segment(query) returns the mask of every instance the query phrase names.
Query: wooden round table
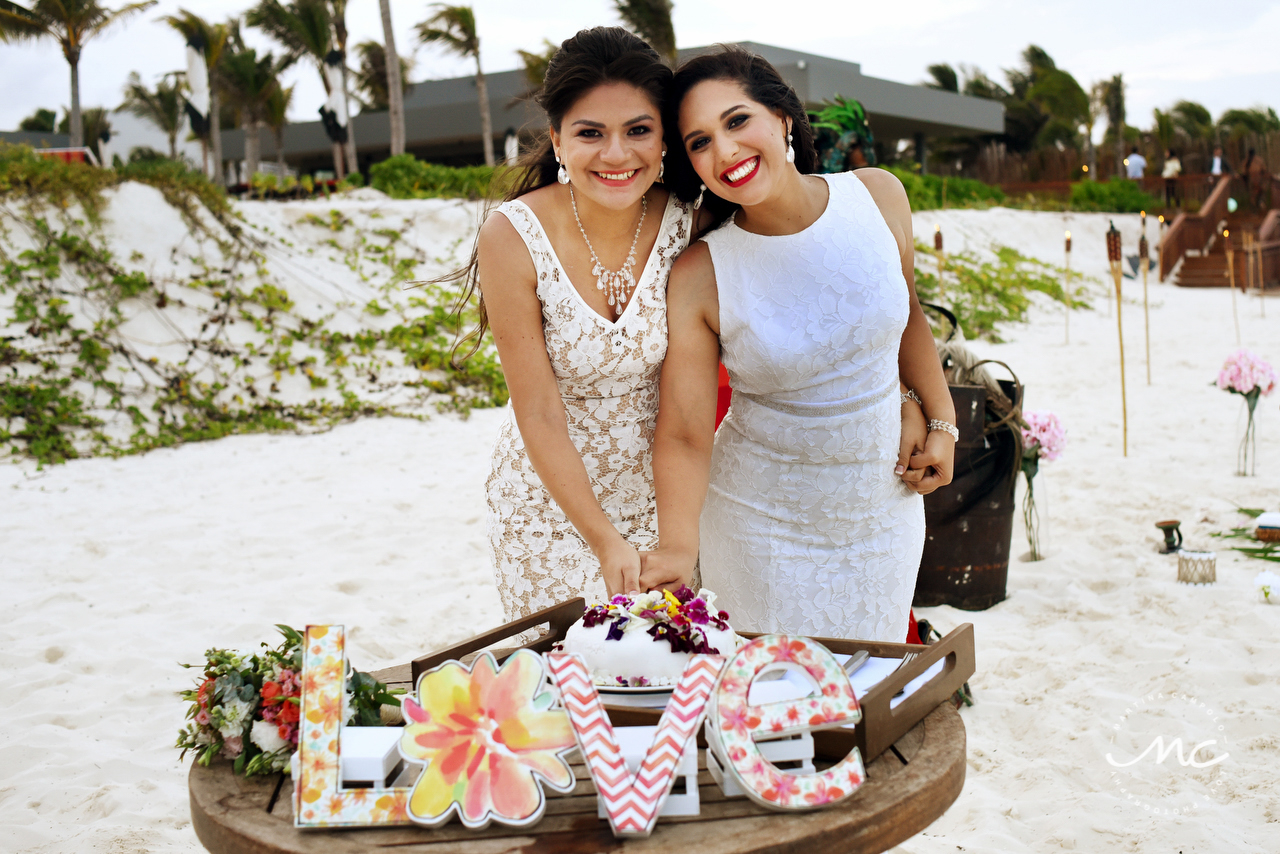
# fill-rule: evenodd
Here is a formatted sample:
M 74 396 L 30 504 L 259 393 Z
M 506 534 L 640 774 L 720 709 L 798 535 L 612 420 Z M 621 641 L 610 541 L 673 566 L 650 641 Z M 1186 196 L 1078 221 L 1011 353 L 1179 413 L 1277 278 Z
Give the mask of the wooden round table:
M 699 780 L 701 812 L 698 816 L 660 819 L 651 837 L 624 841 L 613 837 L 606 820 L 597 818 L 596 793 L 584 766 L 574 767 L 578 784 L 568 796 L 550 796 L 544 820 L 529 828 L 513 829 L 494 824 L 481 831 L 469 831 L 456 821 L 437 829 L 403 826 L 372 829 L 300 830 L 293 826 L 289 778 L 282 775 L 246 779 L 233 774 L 230 762 L 220 761 L 207 768 L 194 764 L 188 779 L 193 826 L 201 843 L 213 854 L 355 854 L 386 847 L 397 852 L 496 854 L 503 852 L 670 852 L 686 850 L 705 854 L 859 852 L 883 852 L 926 828 L 952 804 L 962 790 L 966 765 L 966 733 L 958 712 L 947 702 L 934 710 L 885 753 L 866 766 L 867 780 L 854 796 L 841 805 L 806 813 L 783 814 L 762 809 L 744 798 L 725 799 L 705 768 L 705 755 L 700 751 Z

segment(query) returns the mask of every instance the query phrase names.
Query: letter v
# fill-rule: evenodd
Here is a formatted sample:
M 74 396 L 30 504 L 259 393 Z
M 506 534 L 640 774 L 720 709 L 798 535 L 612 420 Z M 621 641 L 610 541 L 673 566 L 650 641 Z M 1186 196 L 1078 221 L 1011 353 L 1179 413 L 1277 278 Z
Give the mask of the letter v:
M 583 659 L 577 654 L 548 653 L 546 657 L 560 692 L 580 749 L 609 819 L 613 833 L 618 837 L 647 837 L 652 831 L 664 803 L 674 783 L 676 769 L 687 745 L 705 716 L 707 703 L 725 660 L 722 656 L 696 655 L 691 657 L 674 692 L 661 717 L 653 742 L 635 775 L 628 772 L 613 730 Z

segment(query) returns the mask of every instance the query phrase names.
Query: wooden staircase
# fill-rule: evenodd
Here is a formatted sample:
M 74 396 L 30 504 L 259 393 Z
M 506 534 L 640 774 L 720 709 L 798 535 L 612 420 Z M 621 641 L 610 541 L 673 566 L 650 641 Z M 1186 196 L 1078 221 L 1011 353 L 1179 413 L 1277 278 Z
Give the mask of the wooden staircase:
M 1280 287 L 1280 206 L 1264 211 L 1241 210 L 1231 214 L 1227 211 L 1233 179 L 1222 177 L 1197 214 L 1178 213 L 1164 235 L 1161 245 L 1159 278 L 1162 282 L 1177 268 L 1174 284 L 1184 287 L 1225 287 L 1229 286 L 1225 239 L 1221 236 L 1224 228 L 1230 232 L 1236 287 L 1246 288 L 1245 236 L 1250 234 L 1260 250 L 1254 257 L 1259 263 L 1264 290 Z M 1273 176 L 1271 194 L 1274 204 L 1280 204 L 1280 177 Z
M 1174 284 L 1183 287 L 1228 287 L 1228 267 L 1225 249 L 1226 242 L 1220 233 L 1213 236 L 1209 250 L 1198 255 L 1186 254 L 1174 280 Z M 1225 227 L 1230 232 L 1232 247 L 1235 252 L 1234 264 L 1235 268 L 1236 287 L 1242 287 L 1244 280 L 1243 258 L 1240 251 L 1247 232 L 1256 239 L 1264 217 L 1255 213 L 1237 213 L 1227 215 Z

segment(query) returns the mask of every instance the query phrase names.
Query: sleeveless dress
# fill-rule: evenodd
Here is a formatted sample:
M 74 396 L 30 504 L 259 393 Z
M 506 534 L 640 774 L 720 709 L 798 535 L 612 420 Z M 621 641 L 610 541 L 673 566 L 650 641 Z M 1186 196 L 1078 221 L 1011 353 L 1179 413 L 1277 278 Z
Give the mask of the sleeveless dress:
M 588 306 L 574 287 L 531 208 L 519 200 L 504 203 L 496 211 L 506 216 L 523 240 L 534 262 L 547 349 L 566 412 L 570 439 L 581 454 L 596 497 L 619 532 L 638 549 L 654 549 L 658 541 L 651 450 L 657 411 L 660 370 L 667 350 L 666 288 L 671 265 L 690 240 L 691 208 L 670 195 L 663 213 L 657 239 L 624 313 L 613 323 Z M 507 620 L 512 620 L 580 595 L 591 601 L 604 601 L 606 591 L 598 562 L 590 548 L 546 490 L 529 459 L 510 404 L 493 453 L 486 489 L 488 536 L 498 589 Z
M 721 357 L 734 389 L 731 407 L 715 438 L 708 495 L 700 521 L 700 562 L 703 584 L 715 591 L 739 630 L 902 642 L 924 543 L 924 502 L 894 475 L 901 433 L 898 354 L 910 307 L 897 244 L 870 193 L 855 174 L 823 175 L 830 187 L 827 209 L 810 227 L 795 235 L 765 236 L 745 232 L 732 221 L 703 238 L 710 247 L 719 299 Z

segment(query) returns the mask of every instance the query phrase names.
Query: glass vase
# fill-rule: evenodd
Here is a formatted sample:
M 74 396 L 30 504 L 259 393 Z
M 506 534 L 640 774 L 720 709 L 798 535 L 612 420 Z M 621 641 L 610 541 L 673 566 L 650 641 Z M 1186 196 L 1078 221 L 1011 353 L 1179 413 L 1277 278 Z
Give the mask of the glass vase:
M 1255 388 L 1250 392 L 1243 395 L 1247 409 L 1247 418 L 1245 430 L 1238 449 L 1236 475 L 1241 476 L 1256 476 L 1256 439 L 1255 410 L 1260 394 L 1260 389 Z

